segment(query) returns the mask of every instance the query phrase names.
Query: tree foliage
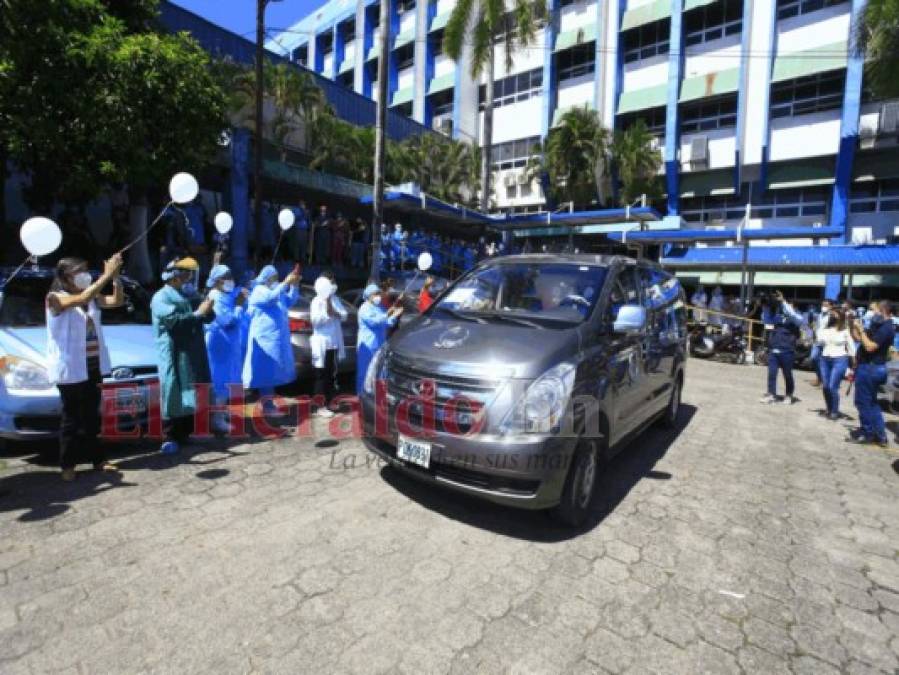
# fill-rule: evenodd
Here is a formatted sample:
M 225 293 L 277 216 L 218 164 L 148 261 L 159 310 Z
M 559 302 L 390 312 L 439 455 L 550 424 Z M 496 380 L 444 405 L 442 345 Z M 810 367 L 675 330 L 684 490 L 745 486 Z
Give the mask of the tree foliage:
M 855 49 L 866 55 L 866 71 L 868 83 L 879 98 L 890 98 L 899 97 L 899 37 L 899 0 L 869 0 L 862 14 L 855 37 Z
M 0 15 L 0 118 L 2 150 L 31 181 L 24 198 L 34 210 L 47 210 L 55 200 L 83 203 L 98 195 L 111 181 L 122 181 L 143 189 L 163 182 L 177 170 L 199 171 L 215 152 L 215 142 L 225 125 L 225 96 L 210 74 L 207 54 L 188 36 L 159 33 L 152 24 L 158 10 L 158 0 L 136 0 L 126 3 L 109 0 L 2 0 Z
M 644 195 L 650 201 L 659 199 L 663 193 L 659 174 L 662 164 L 661 154 L 654 146 L 654 136 L 650 133 L 643 119 L 639 119 L 626 130 L 616 132 L 612 148 L 612 154 L 620 185 L 619 198 L 621 205 L 631 204 Z

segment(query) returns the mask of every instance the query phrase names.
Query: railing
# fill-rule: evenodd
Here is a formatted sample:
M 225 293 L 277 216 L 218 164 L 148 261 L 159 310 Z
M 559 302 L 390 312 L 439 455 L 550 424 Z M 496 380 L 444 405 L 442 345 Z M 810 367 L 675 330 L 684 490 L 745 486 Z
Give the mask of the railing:
M 703 323 L 702 321 L 696 321 L 697 313 L 701 313 L 703 316 L 714 315 L 724 319 L 736 320 L 745 324 L 744 333 L 747 339 L 747 352 L 753 352 L 753 339 L 760 340 L 764 338 L 754 338 L 752 328 L 755 323 L 763 327 L 762 333 L 764 333 L 764 322 L 744 316 L 724 312 L 717 310 L 713 310 L 703 307 L 699 307 L 691 305 L 686 306 L 694 320 L 694 322 Z M 714 326 L 718 324 L 709 324 L 705 322 L 709 325 Z

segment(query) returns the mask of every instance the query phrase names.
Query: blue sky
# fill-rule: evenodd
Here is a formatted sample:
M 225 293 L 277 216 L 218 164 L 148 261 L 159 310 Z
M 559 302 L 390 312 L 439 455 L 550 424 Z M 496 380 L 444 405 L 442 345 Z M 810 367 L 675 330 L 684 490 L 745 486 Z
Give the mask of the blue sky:
M 227 29 L 250 39 L 255 39 L 255 22 L 256 0 L 173 0 L 174 4 L 181 6 Z M 266 10 L 266 26 L 271 29 L 288 27 L 324 4 L 327 0 L 284 0 L 280 2 L 270 2 Z

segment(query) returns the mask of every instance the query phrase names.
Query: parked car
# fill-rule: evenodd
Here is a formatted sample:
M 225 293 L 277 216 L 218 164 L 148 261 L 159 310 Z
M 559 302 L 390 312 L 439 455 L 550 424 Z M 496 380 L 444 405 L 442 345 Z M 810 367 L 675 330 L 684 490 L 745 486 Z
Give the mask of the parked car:
M 61 401 L 56 386 L 50 384 L 46 367 L 46 332 L 45 298 L 53 278 L 53 271 L 45 268 L 24 270 L 6 286 L 0 309 L 0 439 L 26 441 L 54 438 L 58 432 L 61 409 Z M 104 386 L 121 389 L 121 405 L 133 403 L 140 412 L 138 422 L 145 422 L 150 385 L 158 382 L 155 344 L 152 332 L 148 293 L 138 284 L 123 276 L 126 303 L 120 308 L 103 310 L 104 337 L 109 351 L 112 369 L 110 375 L 104 379 Z M 10 273 L 11 269 L 0 269 L 0 287 Z
M 311 375 L 313 371 L 310 342 L 313 330 L 310 318 L 310 310 L 311 302 L 315 295 L 314 287 L 302 285 L 300 289 L 300 296 L 296 303 L 289 309 L 288 316 L 295 362 L 298 377 Z M 356 365 L 356 348 L 358 325 L 356 309 L 351 303 L 343 300 L 349 316 L 341 323 L 344 340 L 346 357 L 339 365 L 339 372 L 354 372 Z
M 418 479 L 504 504 L 531 509 L 549 509 L 562 522 L 576 526 L 584 521 L 594 496 L 597 475 L 603 462 L 656 419 L 674 426 L 679 412 L 686 354 L 686 316 L 684 294 L 677 279 L 652 263 L 620 257 L 576 255 L 519 255 L 486 260 L 449 287 L 432 307 L 398 331 L 376 355 L 367 374 L 361 399 L 367 447 L 406 473 Z M 377 396 L 386 397 L 387 419 L 375 417 Z M 433 401 L 431 429 L 420 431 L 430 419 L 427 401 Z

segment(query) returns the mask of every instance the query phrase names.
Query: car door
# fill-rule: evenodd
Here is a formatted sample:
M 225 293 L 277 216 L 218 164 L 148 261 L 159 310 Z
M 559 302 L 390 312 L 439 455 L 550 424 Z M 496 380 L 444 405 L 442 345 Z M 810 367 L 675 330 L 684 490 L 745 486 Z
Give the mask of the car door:
M 668 337 L 668 310 L 673 301 L 668 295 L 667 283 L 669 276 L 657 268 L 641 265 L 638 269 L 643 304 L 648 318 L 642 344 L 647 382 L 646 414 L 654 414 L 667 399 L 667 393 L 670 386 L 674 360 L 674 345 Z
M 611 408 L 612 422 L 610 431 L 611 443 L 616 443 L 642 423 L 647 415 L 646 402 L 650 387 L 647 379 L 642 335 L 630 335 L 615 333 L 612 328 L 619 309 L 626 304 L 640 304 L 641 298 L 635 267 L 627 266 L 620 269 L 612 280 L 604 309 L 605 313 L 604 322 L 609 335 L 608 352 L 610 378 L 613 400 Z

